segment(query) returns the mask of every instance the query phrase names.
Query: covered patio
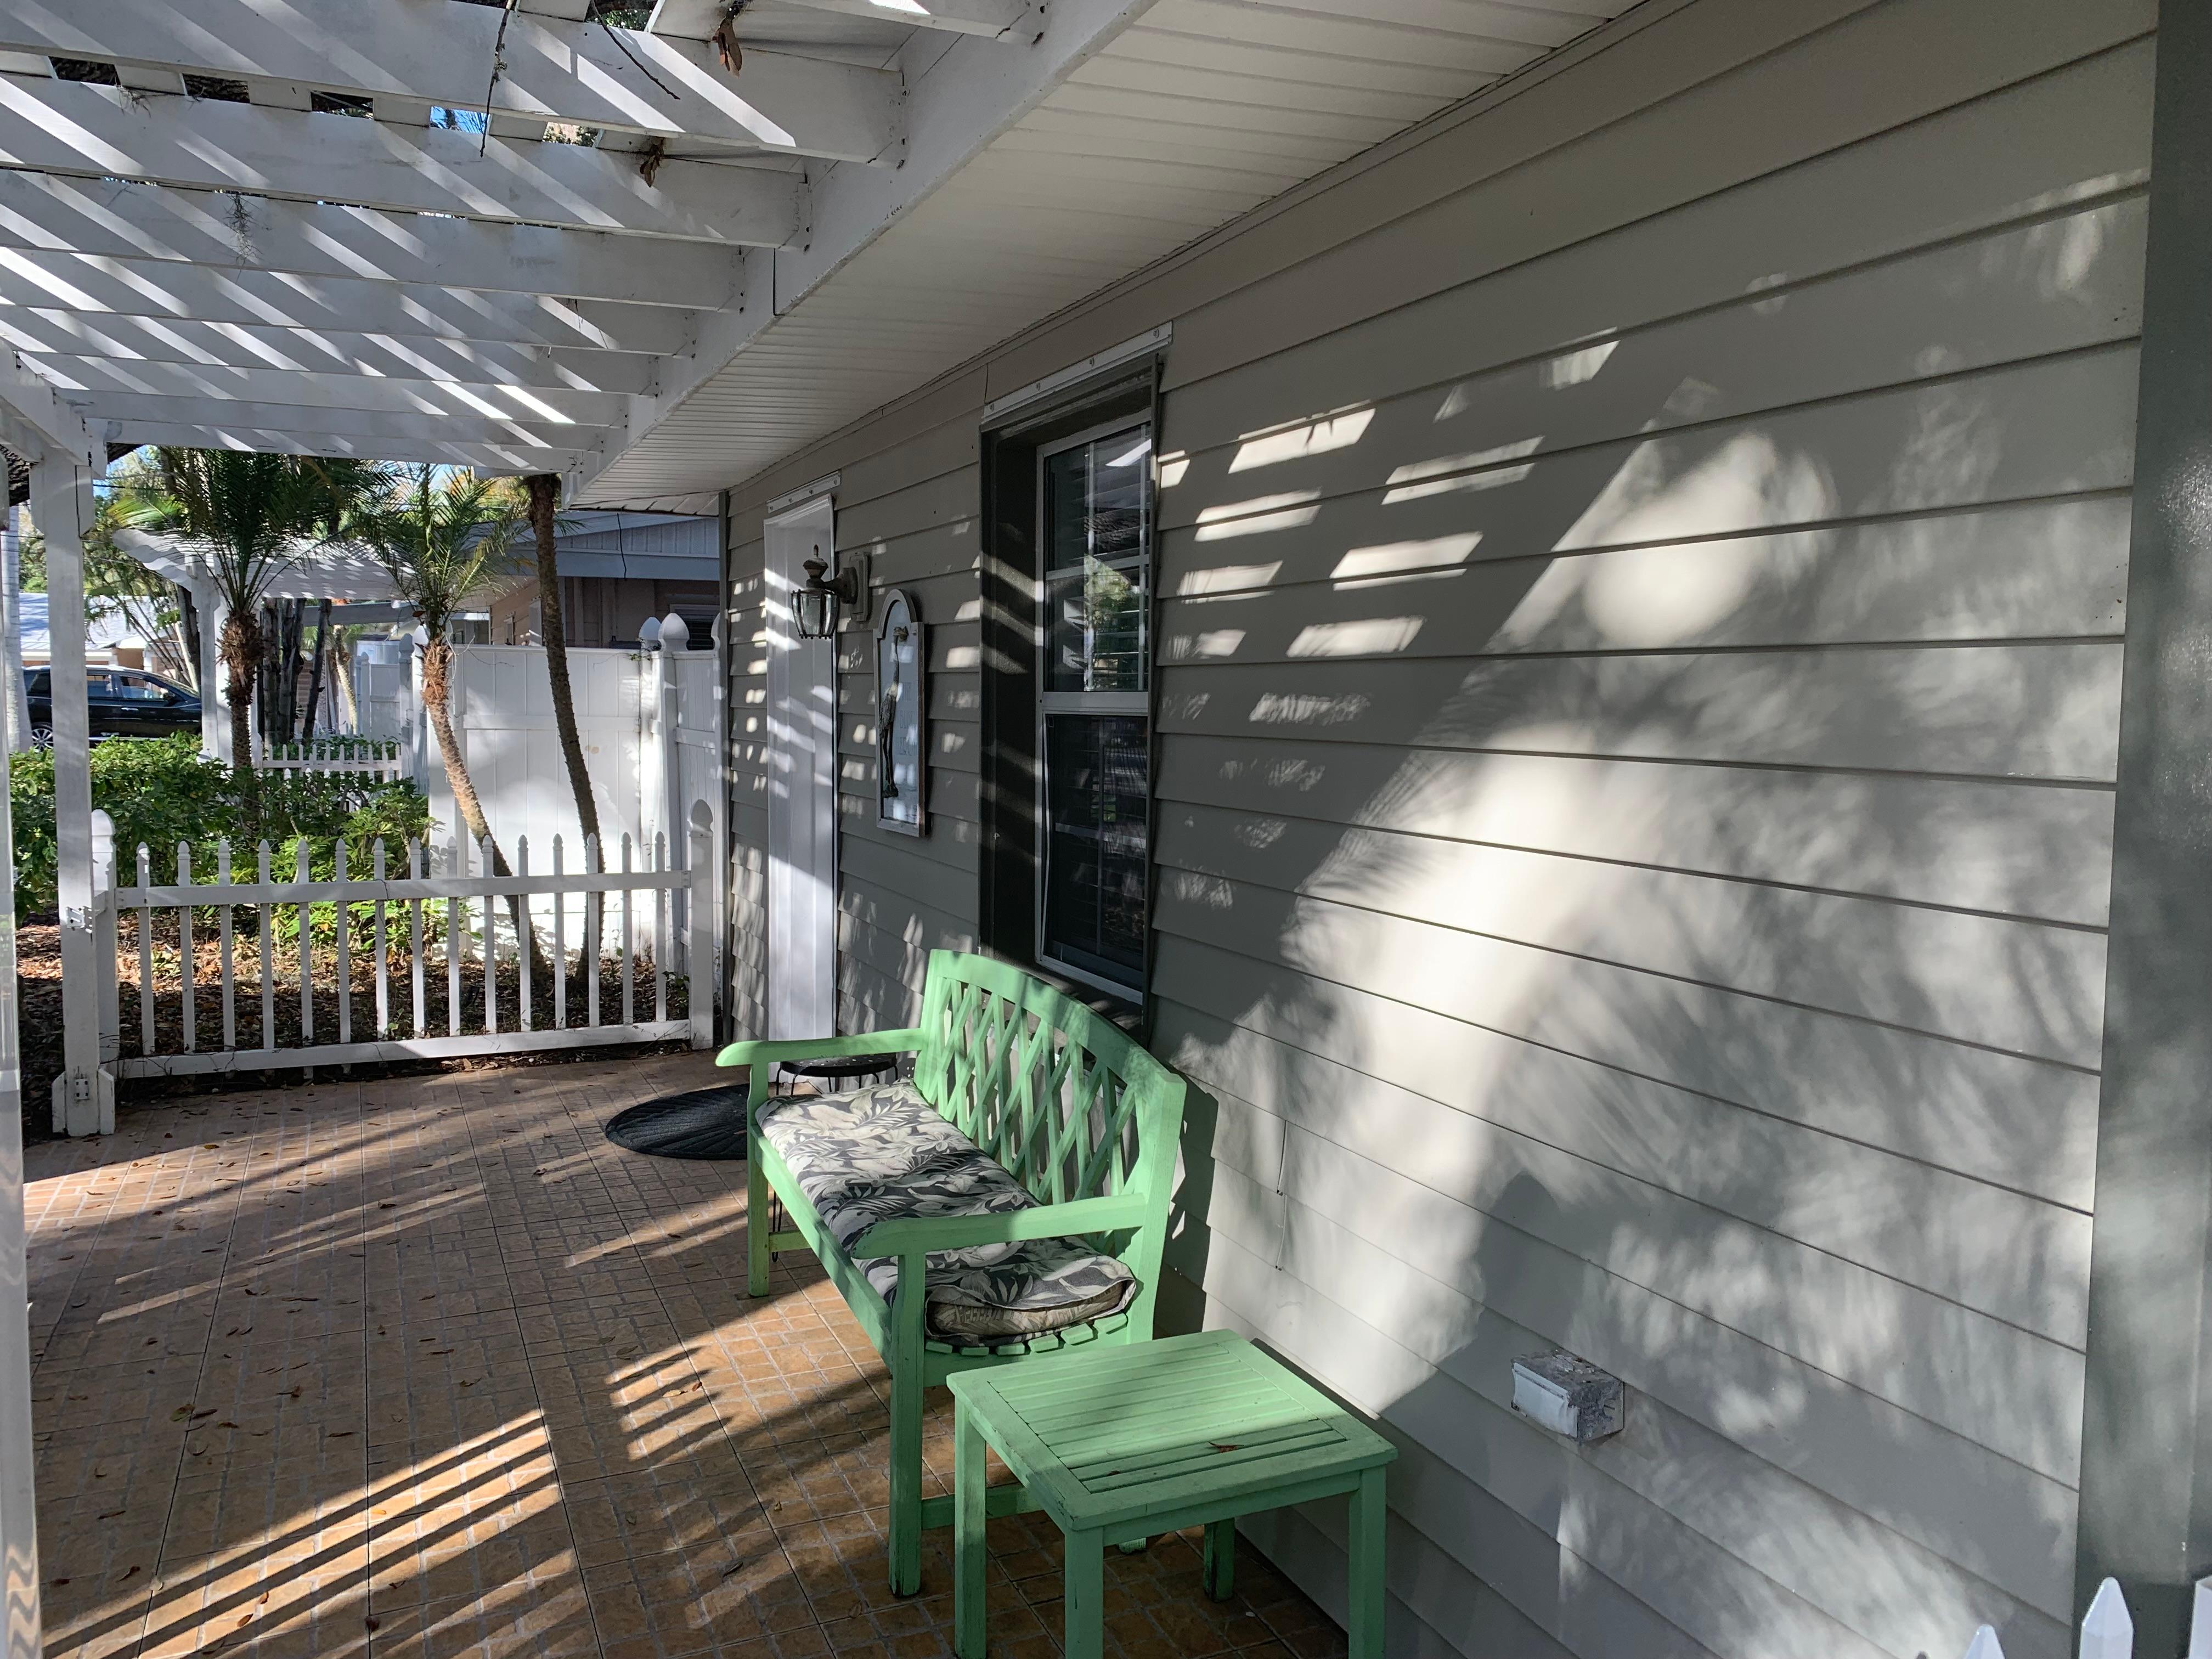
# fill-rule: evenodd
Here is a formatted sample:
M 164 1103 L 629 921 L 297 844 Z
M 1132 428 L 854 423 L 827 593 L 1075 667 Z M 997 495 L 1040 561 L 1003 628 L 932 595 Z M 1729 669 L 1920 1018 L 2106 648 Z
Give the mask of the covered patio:
M 744 1164 L 647 1159 L 609 1145 L 600 1126 L 632 1102 L 711 1081 L 703 1056 L 678 1055 L 214 1096 L 130 1112 L 112 1137 L 32 1147 L 27 1173 L 42 1589 L 51 1659 L 185 1656 L 753 1656 L 925 1658 L 952 1650 L 948 1534 L 931 1535 L 924 1595 L 900 1601 L 884 1588 L 884 1370 L 810 1258 L 782 1258 L 764 1301 L 743 1294 Z M 1206 1599 L 1194 1540 L 1176 1537 L 1109 1563 L 1107 1652 L 1156 1658 L 1233 1653 L 1320 1658 L 1343 1651 L 1342 1632 L 1249 1549 L 1231 1601 Z M 1050 1524 L 1022 1516 L 994 1522 L 993 1652 L 1012 1659 L 1060 1651 L 1060 1542 Z M 933 1488 L 950 1473 L 949 1416 L 936 1401 L 927 1440 Z

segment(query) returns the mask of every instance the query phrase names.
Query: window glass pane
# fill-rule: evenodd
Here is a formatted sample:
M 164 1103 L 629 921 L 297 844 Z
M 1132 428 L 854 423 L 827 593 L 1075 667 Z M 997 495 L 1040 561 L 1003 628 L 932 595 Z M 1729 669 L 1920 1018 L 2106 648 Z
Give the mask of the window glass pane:
M 1147 720 L 1138 715 L 1051 714 L 1046 719 L 1048 835 L 1045 859 L 1043 940 L 1046 955 L 1133 987 L 1142 981 L 1145 955 L 1147 779 L 1148 765 Z
M 1143 423 L 1050 455 L 1044 463 L 1048 690 L 1053 691 L 1139 691 L 1146 689 L 1151 447 L 1148 426 Z

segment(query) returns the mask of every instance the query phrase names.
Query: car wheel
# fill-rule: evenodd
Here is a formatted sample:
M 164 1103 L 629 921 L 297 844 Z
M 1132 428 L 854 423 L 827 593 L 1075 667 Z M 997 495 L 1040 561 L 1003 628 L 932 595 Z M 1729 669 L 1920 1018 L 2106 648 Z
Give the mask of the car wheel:
M 46 725 L 33 725 L 31 731 L 32 747 L 39 750 L 52 750 L 55 739 L 52 728 Z

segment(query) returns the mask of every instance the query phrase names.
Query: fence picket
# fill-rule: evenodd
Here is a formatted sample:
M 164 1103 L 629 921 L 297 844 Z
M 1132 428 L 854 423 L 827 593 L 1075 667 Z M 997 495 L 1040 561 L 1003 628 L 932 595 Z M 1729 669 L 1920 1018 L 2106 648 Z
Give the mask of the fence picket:
M 2005 1659 L 1995 1631 L 1990 1626 L 1984 1625 L 1978 1627 L 1965 1655 L 1963 1659 Z
M 634 1003 L 634 891 L 626 884 L 622 890 L 623 922 L 621 973 L 623 1000 L 623 1020 L 625 1024 L 635 1023 Z M 632 872 L 632 848 L 630 837 L 625 832 L 622 843 L 622 872 L 626 878 Z
M 497 902 L 488 894 L 483 900 L 482 945 L 484 1015 L 484 1030 L 488 1035 L 498 1031 L 496 981 L 498 957 L 498 942 L 496 924 Z M 493 843 L 488 836 L 481 845 L 482 868 L 487 879 L 493 874 Z
M 656 1022 L 664 1022 L 668 1018 L 665 964 L 670 920 L 673 907 L 669 889 L 657 886 L 653 890 L 653 982 Z M 667 840 L 665 835 L 657 833 L 654 839 L 653 872 L 659 874 L 667 869 Z
M 457 884 L 447 901 L 447 957 L 448 1001 L 448 1036 L 458 1036 L 461 1034 L 461 939 L 466 927 L 467 905 Z M 453 872 L 457 877 L 465 872 L 459 846 L 453 849 Z
M 272 1052 L 276 1049 L 275 994 L 273 953 L 273 904 L 265 900 L 257 905 L 258 922 L 258 971 L 261 997 L 262 1048 Z M 264 889 L 270 885 L 272 848 L 265 838 L 258 846 L 258 871 L 260 884 Z
M 566 1030 L 568 1024 L 566 999 L 565 895 L 560 889 L 558 878 L 564 873 L 563 840 L 557 833 L 552 842 L 552 870 L 556 881 L 553 895 L 553 1024 L 556 1029 Z
M 226 1052 L 236 1048 L 235 992 L 234 963 L 234 905 L 225 902 L 217 907 L 222 1000 L 222 1046 Z M 232 850 L 227 836 L 217 842 L 217 885 L 226 890 L 232 885 Z
M 313 1036 L 313 1017 L 311 934 L 312 902 L 302 896 L 298 904 L 298 955 L 300 978 L 301 1040 L 303 1046 L 312 1046 Z M 296 845 L 296 880 L 304 886 L 312 876 L 308 844 L 303 837 Z
M 349 935 L 350 907 L 342 897 L 334 908 L 338 1039 L 342 1045 L 351 1042 L 350 998 L 351 968 Z M 348 846 L 341 835 L 334 844 L 334 863 L 337 882 L 343 884 L 349 880 Z
M 600 990 L 604 951 L 604 893 L 596 891 L 586 894 L 585 919 L 586 951 L 591 959 L 585 964 L 586 981 L 586 1027 L 596 1028 L 601 1024 Z M 605 875 L 601 839 L 596 836 L 587 836 L 584 842 L 585 868 L 587 873 Z
M 150 902 L 141 902 L 138 920 L 142 1037 L 142 1054 L 152 1055 L 156 1046 L 152 944 L 153 911 Z M 136 859 L 138 884 L 143 895 L 150 886 L 149 848 L 143 842 L 137 846 Z
M 187 902 L 179 906 L 182 1038 L 184 1051 L 190 1054 L 197 1048 L 196 965 L 192 933 L 191 906 Z M 190 843 L 179 841 L 176 851 L 178 885 L 189 886 L 193 880 Z
M 425 981 L 423 947 L 425 902 L 418 897 L 410 903 L 410 961 L 412 1034 L 418 1037 L 427 1035 Z M 411 840 L 406 844 L 410 875 L 417 880 L 428 877 L 427 844 Z
M 2081 1624 L 2079 1659 L 2132 1659 L 2134 1626 L 2118 1581 L 2108 1577 L 2101 1583 Z
M 386 876 L 386 853 L 384 840 L 380 836 L 372 844 L 374 877 L 380 889 L 373 906 L 373 945 L 375 963 L 374 981 L 375 1029 L 380 1040 L 390 1035 L 389 1003 L 389 972 L 386 904 L 380 890 Z
M 525 892 L 517 900 L 515 932 L 518 969 L 518 1003 L 519 1029 L 526 1032 L 532 1029 L 532 994 L 531 981 L 532 926 L 528 893 Z M 525 880 L 528 875 L 528 845 L 526 836 L 518 836 L 515 874 Z

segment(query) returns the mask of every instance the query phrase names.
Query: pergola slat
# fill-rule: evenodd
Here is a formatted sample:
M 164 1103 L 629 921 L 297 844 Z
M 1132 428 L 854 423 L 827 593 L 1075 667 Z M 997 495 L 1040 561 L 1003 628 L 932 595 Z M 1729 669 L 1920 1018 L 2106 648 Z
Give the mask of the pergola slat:
M 70 178 L 40 173 L 0 170 L 0 248 L 73 251 L 91 255 L 185 262 L 211 270 L 270 271 L 313 277 L 350 277 L 696 309 L 719 307 L 731 298 L 743 280 L 742 252 L 710 244 L 668 241 L 641 260 L 635 240 L 603 233 L 441 217 L 204 191 L 184 191 L 108 178 Z
M 662 307 L 592 305 L 576 307 L 536 297 L 346 279 L 289 279 L 262 273 L 226 273 L 171 263 L 82 258 L 66 254 L 0 252 L 0 306 L 300 329 L 331 328 L 365 333 L 406 333 L 531 344 L 582 346 L 658 354 L 682 349 L 688 338 L 690 313 Z
M 18 349 L 30 363 L 94 358 L 126 364 L 175 363 L 374 377 L 389 375 L 428 380 L 638 395 L 653 383 L 655 359 L 641 354 L 439 339 L 420 335 L 380 335 L 182 322 L 0 307 L 0 341 Z
M 569 423 L 598 429 L 619 425 L 627 415 L 627 398 L 617 394 L 496 386 L 488 384 L 192 364 L 134 362 L 102 357 L 39 356 L 25 353 L 24 361 L 52 380 L 65 402 L 80 406 L 93 399 L 106 406 L 131 396 L 230 400 L 248 404 L 416 414 L 437 418 Z
M 474 434 L 446 438 L 425 434 L 420 430 L 399 439 L 379 439 L 291 428 L 259 428 L 222 422 L 187 423 L 132 418 L 91 422 L 95 434 L 106 442 L 232 449 L 248 452 L 337 456 L 469 467 L 487 474 L 517 475 L 540 472 L 571 473 L 598 459 L 596 451 L 536 449 L 481 440 Z
M 247 427 L 283 430 L 300 428 L 334 436 L 371 441 L 395 440 L 449 429 L 476 441 L 514 447 L 518 452 L 579 451 L 595 447 L 606 433 L 605 427 L 571 422 L 555 422 L 521 415 L 499 416 L 469 409 L 447 392 L 446 410 L 418 412 L 327 405 L 249 402 L 215 398 L 110 393 L 98 397 L 91 420 Z M 61 392 L 64 403 L 86 408 L 70 392 Z
M 308 200 L 736 245 L 781 246 L 799 228 L 803 182 L 790 173 L 687 161 L 664 161 L 648 184 L 635 158 L 573 144 L 489 138 L 461 131 L 156 94 L 136 102 L 118 88 L 0 75 L 0 154 L 10 166 L 64 175 L 120 178 L 186 188 L 240 191 Z
M 482 107 L 495 49 L 505 67 L 489 93 L 492 112 L 665 138 L 689 138 L 830 159 L 869 161 L 895 141 L 900 77 L 884 70 L 763 51 L 746 51 L 741 72 L 732 76 L 707 43 L 526 15 L 507 17 L 502 42 L 501 9 L 440 0 L 69 0 L 68 6 L 0 8 L 0 49 L 298 85 L 345 95 L 391 98 L 468 110 Z

